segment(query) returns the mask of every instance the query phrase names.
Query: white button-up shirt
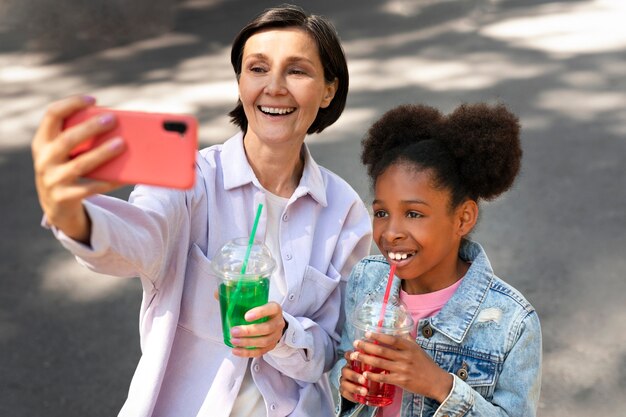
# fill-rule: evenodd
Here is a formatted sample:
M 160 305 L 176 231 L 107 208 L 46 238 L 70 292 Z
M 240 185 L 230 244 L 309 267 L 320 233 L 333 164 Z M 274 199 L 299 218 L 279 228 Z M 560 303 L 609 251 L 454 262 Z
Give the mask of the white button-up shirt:
M 218 283 L 210 267 L 210 258 L 225 242 L 236 237 L 249 236 L 257 205 L 265 202 L 265 195 L 246 158 L 243 146 L 243 135 L 239 133 L 222 145 L 216 145 L 200 151 L 196 166 L 197 179 L 193 188 L 185 191 L 138 185 L 127 202 L 106 196 L 95 196 L 84 203 L 92 221 L 91 248 L 81 244 L 55 230 L 55 236 L 85 265 L 98 272 L 119 276 L 139 277 L 144 288 L 140 317 L 140 335 L 142 354 L 120 416 L 194 416 L 229 417 L 249 360 L 233 356 L 223 342 L 218 304 L 213 295 Z M 336 350 L 344 320 L 342 303 L 346 280 L 353 265 L 370 251 L 371 223 L 367 210 L 358 195 L 345 181 L 315 163 L 304 145 L 305 165 L 301 181 L 285 208 L 279 230 L 280 252 L 272 255 L 282 258 L 287 291 L 281 303 L 288 328 L 276 349 L 251 362 L 252 376 L 264 399 L 268 416 L 314 416 L 331 415 L 333 410 L 327 374 L 336 360 Z M 266 220 L 262 214 L 256 236 L 265 236 Z

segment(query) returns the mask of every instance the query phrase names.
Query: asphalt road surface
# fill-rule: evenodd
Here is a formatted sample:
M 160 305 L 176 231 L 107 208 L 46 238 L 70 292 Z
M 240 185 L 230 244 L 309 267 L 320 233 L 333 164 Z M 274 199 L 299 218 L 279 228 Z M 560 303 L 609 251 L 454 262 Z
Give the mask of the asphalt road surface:
M 524 155 L 522 172 L 514 189 L 500 199 L 484 205 L 474 237 L 486 247 L 497 274 L 521 290 L 535 306 L 542 322 L 544 341 L 543 384 L 539 416 L 622 416 L 626 407 L 626 308 L 624 304 L 626 260 L 626 59 L 625 4 L 619 0 L 577 1 L 419 0 L 298 1 L 312 12 L 329 16 L 339 30 L 349 61 L 351 84 L 347 108 L 339 122 L 320 135 L 306 139 L 317 161 L 347 179 L 368 203 L 371 198 L 365 173 L 358 160 L 360 138 L 369 124 L 389 108 L 401 103 L 427 103 L 448 112 L 462 102 L 504 102 L 521 117 Z M 240 27 L 264 8 L 278 2 L 223 0 L 185 1 L 159 0 L 142 9 L 121 6 L 124 2 L 87 2 L 28 0 L 0 1 L 0 322 L 0 415 L 9 417 L 114 416 L 121 409 L 139 355 L 138 318 L 141 293 L 139 282 L 94 274 L 80 267 L 40 224 L 41 214 L 34 188 L 29 142 L 47 103 L 73 93 L 90 93 L 109 106 L 159 111 L 191 112 L 199 118 L 202 147 L 223 141 L 236 131 L 226 116 L 238 96 L 229 60 L 230 42 Z M 82 10 L 78 3 L 91 3 L 91 9 Z M 126 198 L 128 188 L 116 194 Z

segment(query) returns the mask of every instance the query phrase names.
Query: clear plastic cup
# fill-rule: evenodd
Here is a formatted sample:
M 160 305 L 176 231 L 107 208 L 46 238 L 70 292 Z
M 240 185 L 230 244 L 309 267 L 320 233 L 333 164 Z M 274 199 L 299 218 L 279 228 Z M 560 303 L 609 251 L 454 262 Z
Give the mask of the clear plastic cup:
M 242 270 L 250 238 L 235 238 L 227 243 L 216 253 L 211 263 L 213 270 L 217 273 L 221 280 L 218 290 L 224 343 L 233 348 L 230 338 L 230 331 L 232 327 L 262 322 L 268 319 L 264 318 L 250 322 L 245 320 L 244 315 L 252 308 L 263 305 L 268 303 L 270 276 L 276 265 L 267 246 L 261 242 L 255 240 L 250 250 L 244 274 Z
M 410 314 L 402 301 L 396 296 L 389 297 L 381 323 L 381 312 L 383 308 L 383 295 L 370 295 L 357 305 L 352 315 L 351 320 L 355 331 L 354 340 L 360 339 L 365 340 L 365 332 L 379 333 L 398 336 L 406 336 L 410 334 L 414 324 Z M 395 393 L 395 386 L 388 384 L 367 380 L 365 386 L 368 391 L 368 395 L 355 395 L 356 400 L 361 403 L 372 406 L 385 406 L 392 403 Z M 388 373 L 385 370 L 365 364 L 354 359 L 351 363 L 352 370 L 361 374 L 366 371 L 372 373 Z

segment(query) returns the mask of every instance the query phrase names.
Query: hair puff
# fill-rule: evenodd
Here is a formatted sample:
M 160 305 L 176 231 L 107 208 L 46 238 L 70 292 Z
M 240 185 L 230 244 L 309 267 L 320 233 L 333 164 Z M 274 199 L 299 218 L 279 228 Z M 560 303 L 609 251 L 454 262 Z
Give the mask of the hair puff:
M 408 104 L 398 106 L 388 111 L 377 121 L 371 127 L 362 141 L 361 161 L 366 166 L 369 175 L 373 180 L 394 160 L 400 155 L 405 148 L 419 141 L 434 139 L 441 128 L 443 117 L 442 113 L 433 107 L 415 104 Z
M 446 117 L 445 132 L 441 137 L 456 158 L 460 176 L 463 180 L 467 189 L 477 198 L 488 200 L 493 199 L 511 187 L 520 169 L 522 152 L 519 136 L 520 130 L 519 119 L 502 104 L 491 106 L 483 102 L 475 104 L 464 104 L 458 107 Z

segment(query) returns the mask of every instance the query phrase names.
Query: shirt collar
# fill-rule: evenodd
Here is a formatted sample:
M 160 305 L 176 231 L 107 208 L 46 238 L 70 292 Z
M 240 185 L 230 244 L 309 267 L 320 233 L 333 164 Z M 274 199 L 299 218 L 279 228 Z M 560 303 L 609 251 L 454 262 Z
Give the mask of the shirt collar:
M 471 324 L 475 319 L 491 285 L 494 275 L 492 268 L 484 250 L 479 243 L 464 240 L 461 246 L 459 254 L 461 259 L 472 262 L 461 284 L 455 293 L 438 314 L 430 319 L 431 326 L 451 339 L 458 343 L 462 342 Z
M 243 132 L 239 132 L 223 144 L 222 149 L 222 164 L 224 175 L 224 186 L 226 190 L 236 188 L 247 184 L 252 183 L 259 188 L 262 188 L 251 167 L 246 157 L 243 142 Z M 302 149 L 304 160 L 304 170 L 299 184 L 292 196 L 290 200 L 308 194 L 318 202 L 323 208 L 327 206 L 326 190 L 320 167 L 313 159 L 307 146 L 304 143 Z

